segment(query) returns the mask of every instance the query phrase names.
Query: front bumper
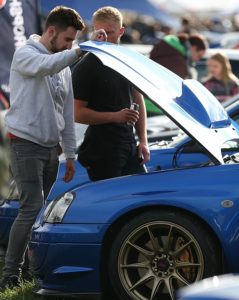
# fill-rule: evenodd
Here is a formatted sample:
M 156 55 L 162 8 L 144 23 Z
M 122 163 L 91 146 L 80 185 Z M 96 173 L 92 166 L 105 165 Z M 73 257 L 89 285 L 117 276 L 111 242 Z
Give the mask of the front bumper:
M 33 230 L 31 240 L 29 244 L 29 256 L 31 265 L 36 281 L 38 287 L 37 294 L 52 295 L 75 295 L 85 297 L 84 299 L 100 299 L 101 289 L 100 271 L 101 251 L 101 245 L 100 238 L 104 225 L 94 225 L 54 224 L 46 224 Z

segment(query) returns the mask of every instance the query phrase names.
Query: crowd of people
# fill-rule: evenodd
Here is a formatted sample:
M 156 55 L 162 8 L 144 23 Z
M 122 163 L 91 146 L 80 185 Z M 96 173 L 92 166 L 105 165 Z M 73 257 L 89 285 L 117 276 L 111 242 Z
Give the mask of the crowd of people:
M 198 62 L 204 55 L 209 46 L 205 36 L 198 34 L 188 34 L 190 35 L 185 34 L 171 35 L 167 35 L 158 42 L 154 46 L 150 53 L 150 58 L 160 64 L 172 71 L 184 79 L 189 78 L 198 79 L 196 70 L 193 66 L 193 63 Z M 207 63 L 208 75 L 201 80 L 203 85 L 221 102 L 222 102 L 239 93 L 239 80 L 233 73 L 229 59 L 222 53 L 219 52 L 208 58 Z

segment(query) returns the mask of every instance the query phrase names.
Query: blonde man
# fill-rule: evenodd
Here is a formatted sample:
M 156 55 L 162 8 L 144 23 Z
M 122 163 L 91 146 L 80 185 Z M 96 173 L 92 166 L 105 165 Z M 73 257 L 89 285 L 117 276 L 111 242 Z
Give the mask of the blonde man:
M 129 81 L 109 67 L 104 66 L 98 58 L 89 52 L 76 66 L 73 73 L 73 86 L 75 101 L 75 121 L 81 123 L 90 125 L 86 132 L 84 141 L 79 149 L 78 158 L 82 165 L 86 167 L 89 176 L 92 181 L 125 175 L 138 173 L 146 171 L 144 164 L 149 160 L 150 156 L 147 143 L 146 124 L 146 114 L 144 102 L 142 95 L 135 89 Z M 93 14 L 93 25 L 95 30 L 104 30 L 107 36 L 107 42 L 118 44 L 125 30 L 122 24 L 122 15 L 115 7 L 102 7 Z M 139 105 L 139 112 L 129 108 L 133 101 Z M 137 147 L 134 132 L 134 125 L 131 124 L 135 124 L 135 128 L 139 138 L 139 143 Z

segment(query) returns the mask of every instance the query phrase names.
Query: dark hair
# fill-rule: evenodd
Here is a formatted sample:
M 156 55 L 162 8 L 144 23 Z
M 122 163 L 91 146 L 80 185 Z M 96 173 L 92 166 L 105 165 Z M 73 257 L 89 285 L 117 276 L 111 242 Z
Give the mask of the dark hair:
M 61 30 L 64 31 L 69 27 L 73 27 L 77 30 L 82 30 L 86 27 L 85 26 L 84 22 L 80 15 L 74 9 L 63 6 L 57 6 L 53 9 L 52 9 L 47 17 L 45 25 L 45 32 L 49 26 L 55 26 Z
M 208 44 L 207 40 L 203 36 L 199 34 L 195 34 L 189 35 L 184 33 L 180 33 L 179 35 L 178 33 L 178 37 L 181 43 L 186 44 L 184 43 L 189 42 L 191 46 L 195 46 L 197 49 L 198 50 L 205 50 L 209 47 Z
M 199 50 L 205 50 L 209 47 L 208 44 L 207 40 L 201 35 L 197 34 L 193 34 L 195 35 L 190 35 L 189 38 L 189 43 L 193 46 L 197 46 L 195 47 Z

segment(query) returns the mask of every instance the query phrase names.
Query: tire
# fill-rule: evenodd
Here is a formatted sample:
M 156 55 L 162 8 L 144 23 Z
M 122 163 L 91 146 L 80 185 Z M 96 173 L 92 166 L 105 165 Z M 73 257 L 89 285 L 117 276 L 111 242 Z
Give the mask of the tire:
M 203 278 L 215 275 L 220 272 L 221 260 L 221 254 L 217 244 L 198 220 L 192 217 L 179 211 L 159 210 L 147 212 L 137 216 L 125 225 L 116 236 L 112 245 L 108 267 L 109 277 L 114 290 L 121 300 L 135 299 L 140 300 L 169 300 L 176 299 L 176 290 L 183 286 L 188 285 Z

